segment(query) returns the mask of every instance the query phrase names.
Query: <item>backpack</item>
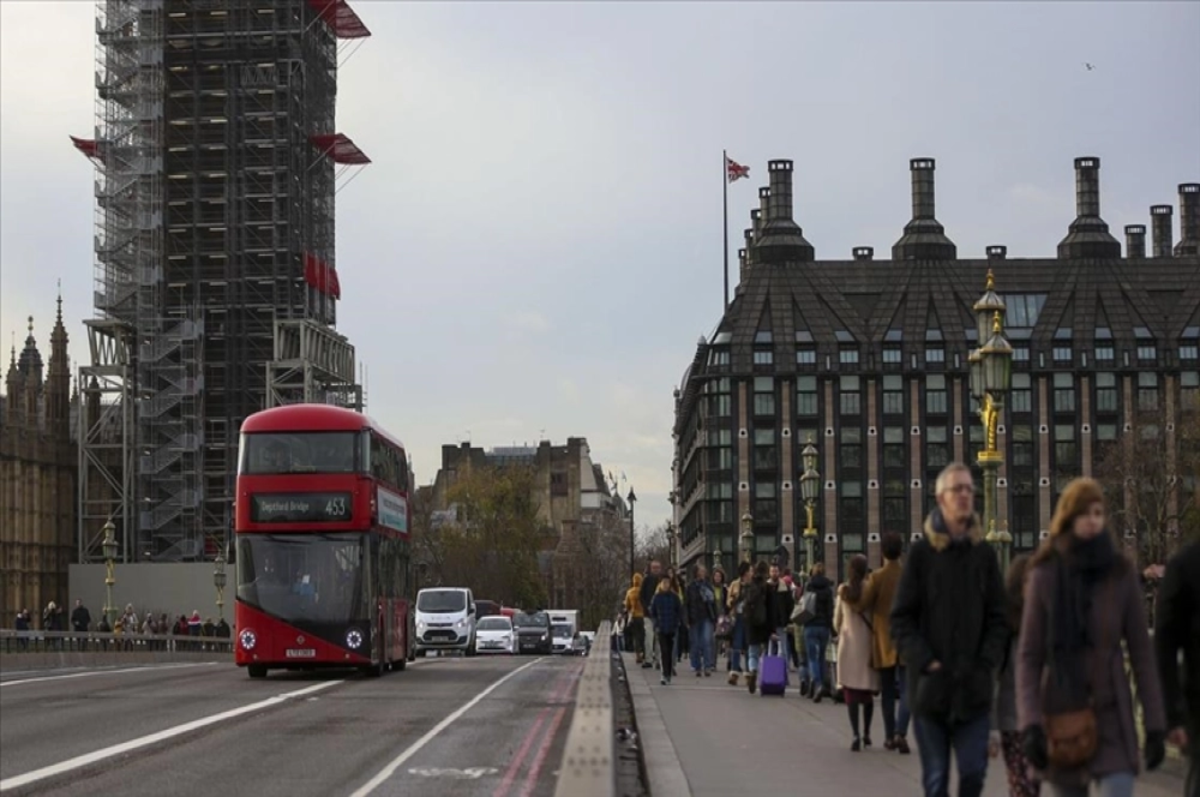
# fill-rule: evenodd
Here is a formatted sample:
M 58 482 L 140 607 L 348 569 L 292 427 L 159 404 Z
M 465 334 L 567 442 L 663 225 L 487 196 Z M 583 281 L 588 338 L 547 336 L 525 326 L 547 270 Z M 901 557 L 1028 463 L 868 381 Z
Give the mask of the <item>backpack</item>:
M 760 586 L 751 584 L 746 600 L 746 611 L 749 623 L 753 626 L 765 626 L 768 620 L 767 616 L 766 593 Z

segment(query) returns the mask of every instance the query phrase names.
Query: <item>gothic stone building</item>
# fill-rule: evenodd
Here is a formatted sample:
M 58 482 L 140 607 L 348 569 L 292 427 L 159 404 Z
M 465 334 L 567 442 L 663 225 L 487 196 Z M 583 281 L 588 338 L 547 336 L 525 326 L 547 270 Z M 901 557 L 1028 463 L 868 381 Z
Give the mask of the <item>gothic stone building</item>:
M 1098 450 L 1132 428 L 1138 412 L 1161 410 L 1169 446 L 1181 412 L 1197 412 L 1200 377 L 1200 184 L 1179 185 L 1182 241 L 1172 248 L 1171 205 L 1152 207 L 1152 256 L 1147 256 L 1145 226 L 1127 225 L 1125 255 L 1100 216 L 1098 158 L 1076 159 L 1077 215 L 1053 258 L 1007 259 L 1005 246 L 988 246 L 985 259 L 962 259 L 934 214 L 933 159 L 911 161 L 913 215 L 887 260 L 876 260 L 870 247 L 855 248 L 852 260 L 819 260 L 792 216 L 792 161 L 772 160 L 742 255 L 741 279 L 735 297 L 709 339 L 702 339 L 675 395 L 674 510 L 682 562 L 718 557 L 728 566 L 739 558 L 741 517 L 751 514 L 755 556 L 772 556 L 783 547 L 794 565 L 803 566 L 805 511 L 800 494 L 801 452 L 810 437 L 818 448 L 822 487 L 816 507 L 817 557 L 840 573 L 846 557 L 862 552 L 877 564 L 879 532 L 896 530 L 909 539 L 933 505 L 934 477 L 950 461 L 974 462 L 984 436 L 969 389 L 968 355 L 978 344 L 972 305 L 982 296 L 989 270 L 1007 307 L 1004 329 L 1014 348 L 1012 383 L 998 435 L 1005 462 L 998 479 L 998 527 L 1012 532 L 1015 551 L 1031 549 L 1046 532 L 1057 495 L 1070 477 L 1090 473 Z M 1195 473 L 1180 474 L 1194 489 Z
M 17 611 L 28 608 L 36 628 L 47 604 L 52 600 L 62 607 L 68 606 L 67 577 L 74 550 L 77 455 L 72 433 L 72 401 L 70 371 L 67 352 L 68 339 L 62 320 L 60 297 L 58 316 L 51 335 L 51 353 L 47 373 L 33 334 L 33 318 L 29 318 L 29 333 L 19 357 L 14 346 L 6 380 L 6 393 L 0 413 L 0 627 L 11 628 Z

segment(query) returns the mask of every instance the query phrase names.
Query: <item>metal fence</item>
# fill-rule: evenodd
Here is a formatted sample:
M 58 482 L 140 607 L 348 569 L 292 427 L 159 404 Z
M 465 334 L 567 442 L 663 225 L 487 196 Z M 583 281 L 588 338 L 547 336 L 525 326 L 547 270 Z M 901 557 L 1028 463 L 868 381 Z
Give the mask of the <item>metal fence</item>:
M 162 652 L 232 652 L 232 639 L 228 637 L 165 635 L 121 634 L 94 632 L 72 632 L 0 630 L 0 654 L 46 653 L 137 652 L 141 653 Z

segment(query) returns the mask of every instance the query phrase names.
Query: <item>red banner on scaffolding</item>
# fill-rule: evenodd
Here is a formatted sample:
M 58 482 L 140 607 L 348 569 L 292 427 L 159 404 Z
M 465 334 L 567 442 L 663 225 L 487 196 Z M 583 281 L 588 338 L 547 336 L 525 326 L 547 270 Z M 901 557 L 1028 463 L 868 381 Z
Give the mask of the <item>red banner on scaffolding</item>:
M 305 276 L 305 282 L 318 291 L 326 295 L 340 300 L 341 296 L 340 289 L 340 282 L 335 268 L 314 255 L 306 252 L 304 256 Z
M 336 163 L 346 165 L 364 165 L 372 162 L 365 154 L 350 138 L 340 133 L 331 134 L 314 134 L 309 137 L 310 142 Z
M 83 139 L 73 136 L 69 136 L 74 147 L 90 159 L 99 159 L 98 142 L 90 139 Z
M 345 0 L 308 0 L 310 6 L 315 10 L 319 17 L 334 33 L 335 37 L 347 39 L 367 37 L 371 35 L 369 30 Z

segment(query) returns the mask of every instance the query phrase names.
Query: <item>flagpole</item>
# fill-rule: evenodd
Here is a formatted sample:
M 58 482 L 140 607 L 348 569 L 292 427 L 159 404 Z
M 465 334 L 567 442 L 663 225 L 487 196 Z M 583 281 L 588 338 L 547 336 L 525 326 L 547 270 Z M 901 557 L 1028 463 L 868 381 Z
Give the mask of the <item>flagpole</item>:
M 722 165 L 723 205 L 723 264 L 724 286 L 724 308 L 727 312 L 729 305 L 729 257 L 728 222 L 728 162 L 727 151 L 723 150 Z

